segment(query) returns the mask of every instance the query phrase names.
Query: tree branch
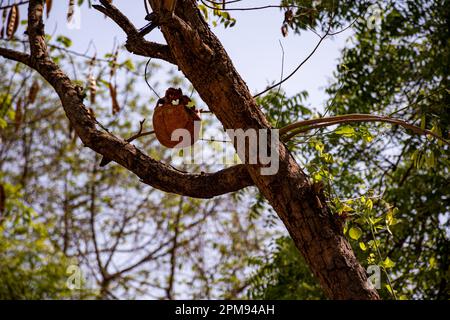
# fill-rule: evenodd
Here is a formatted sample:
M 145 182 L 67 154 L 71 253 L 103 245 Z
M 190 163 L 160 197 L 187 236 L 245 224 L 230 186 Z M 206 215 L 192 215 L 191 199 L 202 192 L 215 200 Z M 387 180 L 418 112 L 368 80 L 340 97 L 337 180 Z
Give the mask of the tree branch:
M 24 64 L 28 66 L 31 66 L 31 59 L 30 55 L 24 53 L 9 49 L 1 47 L 0 48 L 0 56 L 2 56 L 7 59 L 12 60 L 23 63 Z
M 280 129 L 280 136 L 284 136 L 281 140 L 287 141 L 299 134 L 315 129 L 344 123 L 367 122 L 380 122 L 396 124 L 412 131 L 417 134 L 424 135 L 429 135 L 450 146 L 450 142 L 429 130 L 423 129 L 400 119 L 397 119 L 385 116 L 381 116 L 366 114 L 348 114 L 346 115 L 342 115 L 317 119 L 313 119 L 297 122 L 284 127 Z
M 21 1 L 16 3 L 8 4 L 10 3 L 6 4 L 8 5 L 0 6 L 0 10 L 3 10 L 8 9 L 16 5 L 18 6 L 26 4 L 30 2 L 29 0 L 24 0 L 26 1 Z
M 122 12 L 106 0 L 100 0 L 101 5 L 92 5 L 95 9 L 101 12 L 113 20 L 125 33 L 127 37 L 126 47 L 128 51 L 137 55 L 161 59 L 173 64 L 177 64 L 170 51 L 169 46 L 148 41 L 147 41 L 141 36 L 135 27 L 126 16 L 122 14 Z
M 8 49 L 0 48 L 0 54 L 6 58 L 21 62 L 31 67 L 41 74 L 53 87 L 59 96 L 67 116 L 76 133 L 85 145 L 105 157 L 111 159 L 137 175 L 145 183 L 163 191 L 196 198 L 210 198 L 238 190 L 254 184 L 244 165 L 239 165 L 213 173 L 192 174 L 177 170 L 146 155 L 130 143 L 107 132 L 99 131 L 96 127 L 96 120 L 88 111 L 83 102 L 82 88 L 73 83 L 63 71 L 48 57 L 47 48 L 43 36 L 44 32 L 42 18 L 43 0 L 31 0 L 29 8 L 29 21 L 28 30 L 32 55 L 31 57 L 25 54 Z

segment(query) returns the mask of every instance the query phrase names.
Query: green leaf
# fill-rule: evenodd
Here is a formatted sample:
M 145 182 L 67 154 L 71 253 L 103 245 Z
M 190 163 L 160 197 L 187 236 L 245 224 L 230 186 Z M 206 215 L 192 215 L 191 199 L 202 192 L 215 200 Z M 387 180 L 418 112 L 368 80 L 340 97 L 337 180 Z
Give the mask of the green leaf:
M 60 43 L 67 48 L 72 46 L 72 40 L 65 36 L 64 36 L 61 35 L 57 37 L 56 41 Z
M 6 128 L 7 124 L 7 123 L 4 119 L 0 118 L 0 129 L 2 129 Z
M 336 134 L 343 135 L 347 137 L 350 137 L 354 135 L 355 131 L 353 127 L 349 126 L 340 126 L 335 132 Z
M 363 139 L 364 141 L 369 143 L 370 142 L 373 140 L 373 136 L 369 133 L 363 135 Z
M 392 296 L 394 296 L 394 294 L 393 290 L 389 284 L 385 284 L 385 287 Z
M 431 269 L 435 268 L 436 264 L 436 260 L 435 257 L 431 257 L 429 260 L 429 268 Z
M 349 212 L 353 211 L 353 208 L 349 206 L 346 204 L 344 204 L 341 210 L 341 212 Z
M 393 223 L 395 218 L 394 217 L 393 211 L 391 210 L 389 210 L 386 215 L 386 224 L 387 226 L 391 226 Z
M 357 240 L 362 236 L 362 230 L 358 227 L 351 227 L 349 231 L 349 235 L 352 239 Z
M 366 251 L 367 249 L 367 247 L 364 242 L 359 242 L 359 247 L 360 247 L 362 251 Z
M 393 262 L 389 257 L 385 257 L 387 258 L 383 261 L 383 267 L 387 269 L 390 268 L 394 267 L 395 266 L 395 262 Z
M 126 59 L 128 60 L 124 61 L 122 65 L 127 69 L 130 71 L 135 71 L 136 69 L 134 64 L 132 60 L 130 59 Z
M 421 119 L 421 121 L 420 126 L 422 130 L 425 130 L 426 128 L 426 114 L 422 114 Z
M 368 199 L 366 203 L 366 207 L 369 208 L 367 209 L 371 211 L 373 208 L 373 203 L 371 199 Z
M 322 176 L 320 172 L 315 172 L 312 176 L 313 180 L 316 182 L 322 181 L 323 176 Z
M 199 6 L 198 4 L 198 7 L 202 13 L 206 21 L 207 19 L 208 21 L 208 11 L 206 7 L 206 6 L 200 4 Z

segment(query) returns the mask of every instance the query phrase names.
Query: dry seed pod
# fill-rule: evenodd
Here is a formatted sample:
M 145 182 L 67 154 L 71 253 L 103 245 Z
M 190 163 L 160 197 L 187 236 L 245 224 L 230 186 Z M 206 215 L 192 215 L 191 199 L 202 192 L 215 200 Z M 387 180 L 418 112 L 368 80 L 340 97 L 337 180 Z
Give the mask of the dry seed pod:
M 88 110 L 87 111 L 90 116 L 94 119 L 96 118 L 95 115 L 95 113 L 93 109 L 92 108 L 88 108 Z
M 288 26 L 285 24 L 283 24 L 281 30 L 283 37 L 286 37 L 288 34 Z
M 14 35 L 18 28 L 19 22 L 19 10 L 17 5 L 16 4 L 11 7 L 8 17 L 7 22 L 7 27 L 6 34 L 8 39 L 12 39 Z
M 285 14 L 284 23 L 291 24 L 293 20 L 294 16 L 294 14 L 292 10 L 290 9 L 285 12 Z
M 48 19 L 52 6 L 52 0 L 46 0 L 46 15 Z
M 116 87 L 111 84 L 113 83 L 108 83 L 109 88 L 112 101 L 112 114 L 114 115 L 120 111 L 120 107 L 118 103 L 117 96 L 117 92 Z
M 37 95 L 40 89 L 40 86 L 37 80 L 34 80 L 30 88 L 29 94 L 28 97 L 28 103 L 32 104 L 33 103 L 35 102 Z
M 71 22 L 74 15 L 74 11 L 75 1 L 73 0 L 69 0 L 69 6 L 67 14 L 67 22 L 69 23 Z
M 3 39 L 5 35 L 5 25 L 7 17 L 7 10 L 5 9 L 3 9 L 2 16 L 2 26 L 0 32 L 0 39 Z
M 116 71 L 118 66 L 117 61 L 118 57 L 118 53 L 119 53 L 118 49 L 113 53 L 111 61 L 110 76 L 111 80 L 116 74 Z
M 96 80 L 94 76 L 91 74 L 89 74 L 88 79 L 88 88 L 90 92 L 90 102 L 91 104 L 95 104 L 97 88 Z
M 20 96 L 16 105 L 15 116 L 15 130 L 17 131 L 20 127 L 22 123 L 23 118 L 22 103 L 22 99 Z
M 163 5 L 164 10 L 168 12 L 173 13 L 175 9 L 177 1 L 175 0 L 165 0 L 167 1 L 163 1 L 162 5 Z
M 95 56 L 90 60 L 89 65 L 88 84 L 88 88 L 90 92 L 90 100 L 91 104 L 94 104 L 95 102 L 97 90 L 98 89 L 95 77 L 93 75 L 93 69 L 95 65 L 96 60 L 96 56 Z
M 6 195 L 4 188 L 2 184 L 0 184 L 0 214 L 1 214 L 5 211 Z

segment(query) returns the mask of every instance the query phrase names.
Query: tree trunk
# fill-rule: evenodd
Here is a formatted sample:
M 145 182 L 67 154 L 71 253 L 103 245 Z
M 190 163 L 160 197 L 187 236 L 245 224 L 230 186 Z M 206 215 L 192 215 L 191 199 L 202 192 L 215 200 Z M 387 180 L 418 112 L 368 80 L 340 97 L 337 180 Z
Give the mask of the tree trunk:
M 247 165 L 248 170 L 256 186 L 274 208 L 285 225 L 296 245 L 319 280 L 327 296 L 334 299 L 379 299 L 378 293 L 369 284 L 365 271 L 358 262 L 338 223 L 325 202 L 322 194 L 311 186 L 306 176 L 285 146 L 281 143 L 279 148 L 280 166 L 277 175 L 260 175 L 260 165 Z M 163 20 L 161 29 L 179 68 L 192 83 L 202 98 L 222 123 L 225 129 L 265 129 L 271 128 L 264 115 L 256 104 L 245 83 L 235 69 L 232 62 L 219 41 L 211 31 L 196 7 L 194 0 L 178 1 L 176 16 Z

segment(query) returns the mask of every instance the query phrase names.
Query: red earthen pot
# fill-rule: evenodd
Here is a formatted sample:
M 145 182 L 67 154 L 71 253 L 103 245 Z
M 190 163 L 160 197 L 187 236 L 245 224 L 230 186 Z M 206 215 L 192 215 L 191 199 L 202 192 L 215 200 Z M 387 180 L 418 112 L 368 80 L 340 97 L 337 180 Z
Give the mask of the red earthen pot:
M 184 148 L 192 145 L 199 139 L 200 123 L 200 117 L 196 111 L 182 104 L 175 105 L 168 101 L 163 104 L 158 104 L 154 111 L 153 120 L 153 127 L 158 141 L 164 146 L 168 148 Z M 182 136 L 172 142 L 172 133 L 178 129 L 186 129 L 190 136 Z M 197 130 L 195 123 L 197 120 Z

